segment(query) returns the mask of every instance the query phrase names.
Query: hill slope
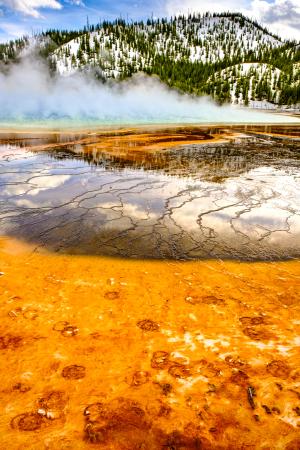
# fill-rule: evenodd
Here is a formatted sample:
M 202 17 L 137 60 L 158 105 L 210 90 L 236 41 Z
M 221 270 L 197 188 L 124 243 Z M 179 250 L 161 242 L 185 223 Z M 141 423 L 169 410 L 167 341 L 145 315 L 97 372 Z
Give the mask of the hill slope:
M 228 101 L 241 104 L 257 106 L 257 102 L 267 101 L 269 105 L 295 105 L 300 102 L 300 46 L 293 42 L 285 42 L 241 14 L 225 14 L 181 16 L 169 20 L 161 19 L 129 24 L 121 20 L 112 23 L 105 22 L 95 27 L 73 32 L 51 30 L 38 37 L 42 55 L 48 59 L 51 69 L 64 76 L 83 70 L 93 71 L 101 80 L 126 78 L 137 72 L 143 71 L 148 74 L 156 74 L 168 85 L 196 95 L 209 94 L 221 102 Z M 28 44 L 20 41 L 0 47 L 0 59 L 6 62 L 17 57 L 19 50 Z

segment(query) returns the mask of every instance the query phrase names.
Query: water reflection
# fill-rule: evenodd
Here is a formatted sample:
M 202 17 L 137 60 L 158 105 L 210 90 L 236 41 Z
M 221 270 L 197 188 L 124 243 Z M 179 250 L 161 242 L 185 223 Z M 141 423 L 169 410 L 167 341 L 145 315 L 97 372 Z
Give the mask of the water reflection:
M 101 136 L 82 135 L 77 137 L 65 135 L 41 136 L 38 141 L 29 136 L 3 136 L 0 151 L 0 233 L 17 236 L 59 252 L 82 253 L 136 257 L 188 259 L 199 258 L 237 258 L 246 260 L 300 257 L 300 158 L 296 127 L 287 133 L 294 139 L 283 138 L 286 133 L 284 129 L 273 129 L 278 136 L 267 136 L 272 130 L 254 127 L 238 129 L 242 134 L 230 143 L 218 143 L 217 138 L 206 144 L 196 142 L 215 136 L 218 130 L 176 130 L 152 134 L 149 148 L 145 148 L 145 135 L 131 132 L 112 133 Z M 169 147 L 169 143 L 176 140 L 176 133 L 180 147 Z M 153 151 L 158 143 L 165 145 L 164 151 Z M 219 134 L 226 134 L 229 130 L 219 130 Z M 30 151 L 23 149 L 29 145 L 33 147 Z

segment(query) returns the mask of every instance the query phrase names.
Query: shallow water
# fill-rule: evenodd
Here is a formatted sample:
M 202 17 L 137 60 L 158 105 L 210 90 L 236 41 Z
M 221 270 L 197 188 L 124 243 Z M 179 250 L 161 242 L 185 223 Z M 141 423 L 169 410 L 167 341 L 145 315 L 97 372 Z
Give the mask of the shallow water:
M 251 126 L 244 128 L 180 128 L 149 132 L 129 131 L 71 135 L 65 134 L 37 135 L 12 134 L 2 135 L 0 151 L 0 234 L 20 237 L 42 247 L 59 252 L 145 258 L 197 259 L 202 258 L 214 258 L 248 260 L 266 260 L 298 258 L 300 254 L 300 144 L 298 127 L 263 127 Z
M 300 272 L 299 251 L 299 130 L 295 127 L 251 127 L 238 128 L 190 128 L 68 133 L 2 133 L 0 159 L 0 417 L 1 449 L 22 450 L 75 450 L 80 449 L 143 450 L 298 450 L 300 446 L 300 340 Z M 157 257 L 155 261 L 123 257 Z M 220 255 L 237 261 L 209 259 Z

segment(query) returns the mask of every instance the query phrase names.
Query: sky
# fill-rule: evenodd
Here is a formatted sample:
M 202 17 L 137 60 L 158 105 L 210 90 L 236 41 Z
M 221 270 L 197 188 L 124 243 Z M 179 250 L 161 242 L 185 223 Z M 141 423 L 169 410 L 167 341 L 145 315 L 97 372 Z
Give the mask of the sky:
M 271 31 L 286 39 L 296 39 L 300 41 L 300 0 L 151 0 L 48 0 L 0 0 L 0 42 L 35 33 L 51 28 L 74 28 L 83 27 L 87 22 L 87 17 L 90 24 L 105 20 L 113 20 L 119 17 L 130 20 L 145 19 L 149 17 L 169 17 L 178 13 L 199 12 L 222 12 L 226 11 L 241 12 L 249 17 L 257 20 Z

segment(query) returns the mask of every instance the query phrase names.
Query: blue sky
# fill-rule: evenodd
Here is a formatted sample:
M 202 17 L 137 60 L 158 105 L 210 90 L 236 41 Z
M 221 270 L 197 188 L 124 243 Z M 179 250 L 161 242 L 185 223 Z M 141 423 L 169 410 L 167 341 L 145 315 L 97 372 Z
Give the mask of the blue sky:
M 121 16 L 133 20 L 150 17 L 169 16 L 182 12 L 197 11 L 202 12 L 209 11 L 213 12 L 232 11 L 239 11 L 258 20 L 272 31 L 286 38 L 300 40 L 300 0 L 154 0 L 150 1 L 141 0 L 11 0 L 0 0 L 0 41 L 4 41 L 50 28 L 77 28 L 85 25 L 88 17 L 90 23 L 96 23 L 104 19 L 114 19 Z

